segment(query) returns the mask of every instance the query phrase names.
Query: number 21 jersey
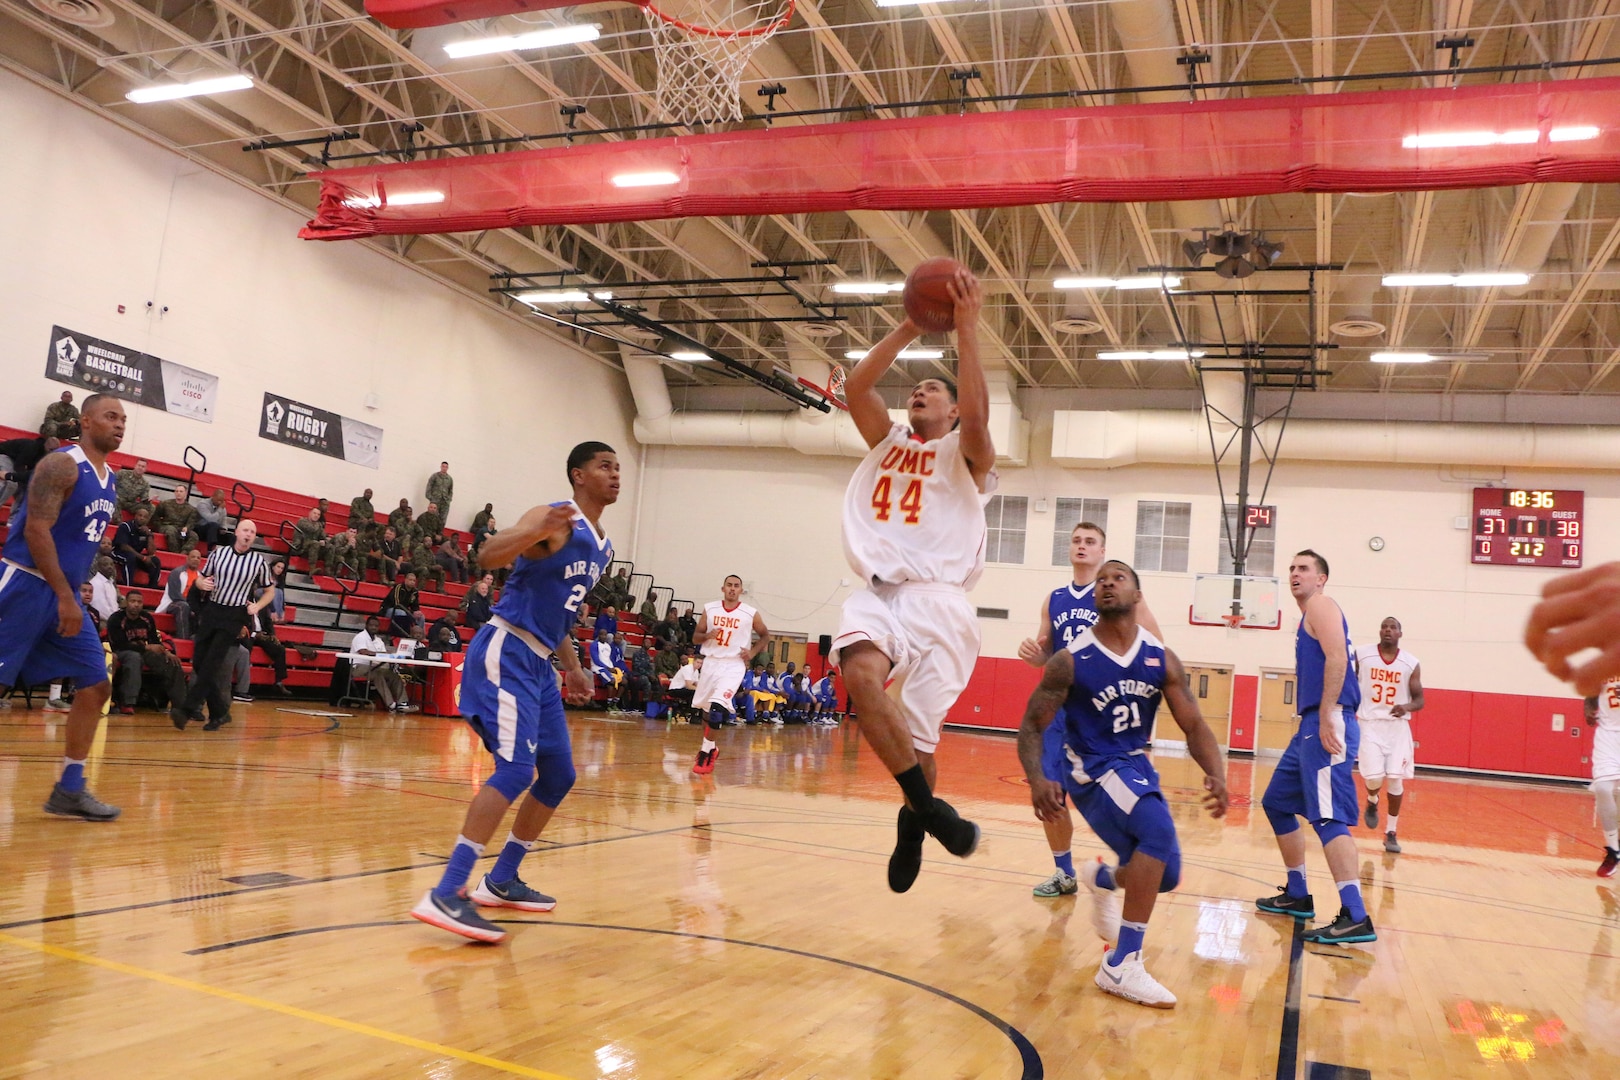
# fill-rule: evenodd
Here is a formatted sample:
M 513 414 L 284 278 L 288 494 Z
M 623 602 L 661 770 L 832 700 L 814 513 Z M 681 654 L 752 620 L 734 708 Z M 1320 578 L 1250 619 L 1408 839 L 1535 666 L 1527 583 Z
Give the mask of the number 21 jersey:
M 953 430 L 937 440 L 924 442 L 905 425 L 895 423 L 887 437 L 869 451 L 856 470 L 846 493 L 843 511 L 843 539 L 847 562 L 865 584 L 940 583 L 971 589 L 983 571 L 986 528 L 982 498 L 960 447 L 960 431 Z M 993 472 L 986 479 L 986 491 L 993 490 Z
M 1077 635 L 1066 648 L 1073 658 L 1074 680 L 1060 715 L 1071 762 L 1078 764 L 1073 776 L 1081 782 L 1096 780 L 1124 758 L 1145 753 L 1150 741 L 1166 675 L 1166 650 L 1161 641 L 1139 625 L 1135 642 L 1124 655 L 1114 654 L 1097 640 L 1094 630 L 1089 628 Z
M 574 512 L 570 537 L 558 550 L 541 559 L 517 558 L 510 576 L 494 609 L 494 614 L 534 636 L 549 649 L 555 650 L 574 626 L 581 603 L 614 557 L 609 539 L 598 534 L 590 522 L 570 500 L 552 506 L 573 506 Z

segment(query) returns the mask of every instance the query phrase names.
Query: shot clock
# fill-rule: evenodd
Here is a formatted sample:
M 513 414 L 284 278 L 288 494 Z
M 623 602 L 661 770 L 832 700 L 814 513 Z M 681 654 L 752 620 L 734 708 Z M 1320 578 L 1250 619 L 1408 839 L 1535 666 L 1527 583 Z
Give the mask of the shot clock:
M 1585 541 L 1583 526 L 1584 491 L 1531 489 L 1475 488 L 1473 502 L 1473 532 L 1471 561 L 1476 564 L 1577 568 L 1582 566 Z

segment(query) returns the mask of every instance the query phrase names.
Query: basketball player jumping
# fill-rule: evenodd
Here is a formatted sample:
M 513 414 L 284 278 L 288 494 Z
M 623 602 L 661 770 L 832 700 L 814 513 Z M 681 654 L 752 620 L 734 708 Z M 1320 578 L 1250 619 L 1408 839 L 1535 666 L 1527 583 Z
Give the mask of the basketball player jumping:
M 736 707 L 733 698 L 754 658 L 769 645 L 770 636 L 764 620 L 755 608 L 740 601 L 744 583 L 737 575 L 727 575 L 722 584 L 722 600 L 709 602 L 697 619 L 694 638 L 700 642 L 704 660 L 693 699 L 693 707 L 704 713 L 703 740 L 692 769 L 693 774 L 712 774 L 718 751 L 713 733 L 723 722 L 720 715 L 723 711 L 735 719 Z
M 1286 886 L 1276 895 L 1255 901 L 1260 912 L 1314 918 L 1314 903 L 1305 879 L 1305 843 L 1297 818 L 1307 818 L 1320 839 L 1341 900 L 1340 915 L 1331 923 L 1304 934 L 1304 941 L 1322 944 L 1370 942 L 1377 938 L 1360 893 L 1355 846 L 1348 829 L 1357 821 L 1355 784 L 1350 770 L 1359 750 L 1360 732 L 1355 713 L 1360 697 L 1347 621 L 1338 605 L 1323 593 L 1329 574 L 1325 558 L 1308 549 L 1296 554 L 1289 567 L 1290 589 L 1304 616 L 1296 636 L 1296 706 L 1302 720 L 1278 763 L 1261 803 L 1274 831 L 1287 873 Z
M 976 849 L 980 830 L 931 793 L 937 775 L 934 756 L 945 717 L 970 678 L 981 643 L 977 615 L 966 594 L 982 573 L 986 527 L 981 496 L 993 487 L 994 448 L 988 429 L 989 395 L 979 356 L 976 327 L 983 299 L 977 279 L 963 269 L 948 286 L 954 306 L 960 389 L 939 378 L 924 379 L 909 392 L 907 425 L 892 422 L 876 384 L 903 348 L 921 332 L 908 317 L 861 360 L 845 386 L 851 415 L 871 450 L 854 472 L 843 503 L 843 536 L 846 558 L 865 587 L 848 597 L 829 659 L 842 673 L 862 734 L 899 784 L 905 800 L 898 817 L 898 838 L 888 866 L 889 887 L 898 893 L 908 891 L 920 870 L 924 835 L 933 835 L 953 856 L 966 857 Z M 895 695 L 884 693 L 892 678 Z
M 1117 868 L 1098 863 L 1094 918 L 1100 937 L 1117 943 L 1099 968 L 1094 981 L 1104 991 L 1153 1008 L 1173 1008 L 1177 997 L 1146 972 L 1141 953 L 1146 927 L 1158 893 L 1174 890 L 1180 879 L 1180 849 L 1172 817 L 1147 751 L 1161 699 L 1186 736 L 1189 753 L 1204 772 L 1204 805 L 1216 819 L 1226 812 L 1225 760 L 1187 687 L 1181 661 L 1136 619 L 1141 588 L 1135 570 L 1120 561 L 1108 561 L 1094 571 L 1096 623 L 1080 629 L 1044 666 L 1041 683 L 1032 694 L 1018 735 L 1018 753 L 1031 788 L 1031 802 L 1042 821 L 1069 817 L 1064 802 L 1065 789 L 1090 826 L 1119 857 Z M 1058 730 L 1068 767 L 1055 779 L 1048 771 L 1045 731 Z M 1124 891 L 1123 909 L 1114 892 Z
M 1367 829 L 1378 828 L 1378 798 L 1387 778 L 1389 800 L 1384 849 L 1395 854 L 1402 852 L 1396 835 L 1405 781 L 1415 777 L 1414 748 L 1409 716 L 1425 707 L 1418 658 L 1400 647 L 1403 627 L 1393 615 L 1381 621 L 1378 645 L 1360 646 L 1357 651 L 1361 701 L 1357 713 L 1362 739 L 1357 764 L 1367 786 L 1368 795 L 1364 818 Z
M 1620 807 L 1617 803 L 1617 796 L 1620 792 L 1620 678 L 1611 678 L 1599 690 L 1598 694 L 1585 700 L 1585 714 L 1594 731 L 1591 790 L 1595 796 L 1597 813 L 1604 836 L 1605 855 L 1596 872 L 1599 877 L 1613 877 L 1620 862 Z
M 47 814 L 106 822 L 119 817 L 120 809 L 97 800 L 85 787 L 84 768 L 110 689 L 104 651 L 94 623 L 86 616 L 79 588 L 88 578 L 118 499 L 111 469 L 105 458 L 121 445 L 127 417 L 119 400 L 111 396 L 92 394 L 82 403 L 80 445 L 69 444 L 44 456 L 36 467 L 26 493 L 15 506 L 0 562 L 0 690 L 71 677 L 78 688 L 66 721 L 64 766 L 44 808 Z
M 1035 638 L 1025 640 L 1019 647 L 1019 657 L 1034 667 L 1043 667 L 1055 651 L 1065 648 L 1083 631 L 1098 621 L 1093 582 L 1105 557 L 1106 534 L 1099 525 L 1081 521 L 1070 533 L 1070 558 L 1073 575 L 1072 583 L 1054 590 L 1043 605 Z M 1056 868 L 1054 874 L 1033 888 L 1035 897 L 1048 898 L 1076 893 L 1079 884 L 1072 858 L 1073 822 L 1066 810 L 1042 822 Z M 1043 776 L 1061 785 L 1070 768 L 1065 751 L 1061 723 L 1047 726 L 1042 749 Z M 1136 620 L 1156 638 L 1163 640 L 1160 628 L 1144 601 L 1137 604 Z M 1094 893 L 1100 891 L 1095 882 L 1098 868 L 1096 864 L 1082 867 L 1082 876 Z
M 512 527 L 491 535 L 480 550 L 479 564 L 488 570 L 515 564 L 489 622 L 480 627 L 466 655 L 460 712 L 496 759 L 493 773 L 473 799 L 439 884 L 410 912 L 417 919 L 476 941 L 502 941 L 507 933 L 483 918 L 473 905 L 550 912 L 557 901 L 525 884 L 516 874 L 520 864 L 576 780 L 563 700 L 586 705 L 594 697 L 591 677 L 582 666 L 571 632 L 581 603 L 613 558 L 612 546 L 600 530 L 599 517 L 618 498 L 620 467 L 613 449 L 600 441 L 576 445 L 567 459 L 567 474 L 574 492 L 571 500 L 531 509 Z M 510 834 L 495 864 L 470 894 L 463 887 L 510 804 L 522 796 Z M 559 689 L 551 657 L 563 663 L 566 691 Z

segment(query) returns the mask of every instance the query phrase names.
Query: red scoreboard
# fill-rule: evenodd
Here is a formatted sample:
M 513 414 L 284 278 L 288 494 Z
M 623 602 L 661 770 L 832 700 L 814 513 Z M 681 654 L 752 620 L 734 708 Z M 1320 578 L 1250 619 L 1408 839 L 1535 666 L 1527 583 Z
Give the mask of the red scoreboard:
M 1481 564 L 1574 568 L 1582 567 L 1584 491 L 1489 488 L 1475 488 L 1473 502 L 1473 537 L 1471 562 Z

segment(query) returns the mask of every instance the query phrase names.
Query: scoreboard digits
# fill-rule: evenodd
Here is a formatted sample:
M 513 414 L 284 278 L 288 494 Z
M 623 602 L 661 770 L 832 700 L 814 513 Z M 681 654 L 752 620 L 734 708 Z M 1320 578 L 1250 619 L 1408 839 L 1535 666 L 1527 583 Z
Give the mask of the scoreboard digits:
M 1555 490 L 1475 488 L 1473 504 L 1473 536 L 1471 561 L 1476 564 L 1577 568 L 1583 565 L 1584 536 L 1583 531 L 1584 492 Z

